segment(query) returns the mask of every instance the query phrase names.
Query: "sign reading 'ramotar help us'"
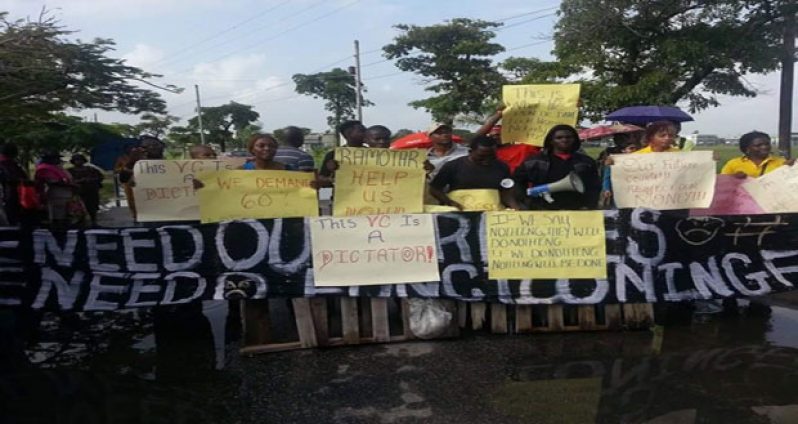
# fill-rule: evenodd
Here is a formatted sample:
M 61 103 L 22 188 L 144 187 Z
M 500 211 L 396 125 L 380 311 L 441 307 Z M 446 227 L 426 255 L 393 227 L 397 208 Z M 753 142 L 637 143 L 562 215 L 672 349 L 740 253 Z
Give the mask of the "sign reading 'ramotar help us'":
M 606 278 L 607 273 L 603 214 L 599 211 L 527 211 L 523 212 L 487 212 L 488 272 L 491 279 L 531 279 L 538 278 L 549 279 L 572 278 Z
M 423 198 L 425 178 L 424 163 L 426 156 L 425 151 L 418 149 L 393 151 L 386 149 L 340 147 L 335 150 L 335 158 L 339 165 L 335 178 L 333 216 L 347 216 L 377 214 L 419 213 L 423 212 Z

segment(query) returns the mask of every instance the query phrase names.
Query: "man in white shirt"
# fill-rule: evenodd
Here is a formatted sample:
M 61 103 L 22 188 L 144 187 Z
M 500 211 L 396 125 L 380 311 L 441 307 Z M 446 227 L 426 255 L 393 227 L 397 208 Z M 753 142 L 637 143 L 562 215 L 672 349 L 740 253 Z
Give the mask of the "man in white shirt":
M 435 168 L 430 172 L 429 177 L 433 178 L 438 172 L 444 164 L 461 157 L 469 155 L 469 149 L 466 147 L 452 141 L 452 130 L 451 126 L 441 123 L 435 123 L 428 129 L 427 134 L 433 145 L 428 151 L 427 161 Z

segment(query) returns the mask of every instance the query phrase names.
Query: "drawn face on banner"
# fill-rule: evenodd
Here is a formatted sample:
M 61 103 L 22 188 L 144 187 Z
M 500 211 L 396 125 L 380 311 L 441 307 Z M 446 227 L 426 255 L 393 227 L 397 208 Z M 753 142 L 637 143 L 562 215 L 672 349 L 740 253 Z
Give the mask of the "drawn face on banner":
M 682 220 L 677 223 L 675 228 L 677 233 L 682 240 L 691 245 L 698 246 L 703 245 L 709 242 L 714 238 L 725 223 L 722 219 L 711 217 L 703 218 L 691 218 Z

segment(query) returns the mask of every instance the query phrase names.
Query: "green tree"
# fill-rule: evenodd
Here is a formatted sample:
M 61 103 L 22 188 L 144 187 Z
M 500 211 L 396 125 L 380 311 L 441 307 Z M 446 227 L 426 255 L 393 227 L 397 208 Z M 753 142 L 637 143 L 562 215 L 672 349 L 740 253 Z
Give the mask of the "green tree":
M 330 114 L 327 118 L 327 122 L 334 131 L 340 123 L 347 119 L 353 119 L 357 101 L 354 77 L 346 71 L 340 68 L 335 68 L 331 71 L 312 74 L 295 74 L 292 78 L 296 85 L 295 90 L 298 94 L 307 95 L 325 100 L 325 108 Z M 365 98 L 361 100 L 363 108 L 374 104 Z M 362 92 L 367 92 L 364 87 Z
M 255 134 L 263 132 L 262 126 L 257 124 L 250 124 L 236 132 L 236 137 L 234 140 L 235 147 L 239 149 L 246 149 L 250 137 Z
M 275 129 L 272 133 L 275 138 L 279 140 L 282 140 L 284 131 L 284 128 L 278 128 L 280 129 Z M 305 136 L 309 135 L 312 131 L 312 129 L 304 127 L 300 127 L 300 128 Z
M 165 136 L 171 126 L 179 121 L 179 117 L 168 115 L 158 115 L 150 113 L 146 113 L 142 115 L 138 124 L 134 126 L 139 135 L 144 134 L 155 136 L 161 138 Z
M 492 60 L 493 56 L 504 51 L 504 47 L 492 41 L 496 34 L 492 30 L 502 24 L 485 21 L 457 18 L 445 23 L 424 27 L 403 24 L 394 26 L 402 32 L 392 43 L 383 47 L 385 57 L 389 59 L 397 59 L 396 66 L 403 71 L 414 72 L 425 78 L 427 83 L 426 90 L 436 94 L 428 98 L 411 102 L 410 107 L 423 108 L 430 112 L 435 120 L 452 123 L 458 115 L 472 113 L 483 114 L 500 94 L 502 85 L 505 80 Z
M 160 88 L 150 81 L 155 75 L 125 64 L 123 60 L 107 56 L 114 48 L 114 41 L 107 39 L 96 39 L 90 42 L 68 39 L 72 33 L 44 12 L 38 21 L 24 20 L 11 21 L 7 19 L 7 13 L 0 13 L 0 138 L 17 141 L 23 150 L 40 148 L 69 149 L 71 142 L 64 141 L 92 126 L 75 117 L 68 117 L 63 113 L 68 110 L 94 109 L 111 110 L 134 114 L 149 112 L 164 113 L 167 106 L 158 93 L 148 88 L 143 88 L 142 84 Z M 169 86 L 164 88 L 177 91 L 175 87 Z
M 414 133 L 417 132 L 409 129 L 403 128 L 401 129 L 400 129 L 395 132 L 394 133 L 392 137 L 392 141 Z
M 260 117 L 259 113 L 253 110 L 251 105 L 246 105 L 232 101 L 227 104 L 214 107 L 202 107 L 201 113 L 206 143 L 219 145 L 222 152 L 226 151 L 227 143 L 234 142 L 238 133 L 252 124 Z M 197 116 L 188 120 L 188 126 L 174 129 L 169 135 L 181 144 L 189 143 L 197 145 L 199 138 L 199 124 Z M 196 133 L 196 137 L 189 135 Z
M 756 96 L 756 90 L 745 82 L 745 74 L 768 72 L 778 68 L 780 38 L 783 31 L 781 25 L 785 13 L 795 13 L 796 3 L 791 0 L 714 0 L 710 1 L 684 0 L 640 1 L 634 0 L 562 0 L 560 11 L 560 19 L 555 28 L 555 53 L 560 63 L 552 66 L 554 79 L 567 74 L 583 83 L 582 94 L 586 116 L 594 120 L 602 118 L 606 113 L 623 106 L 646 104 L 673 105 L 684 102 L 692 112 L 719 105 L 717 95 Z M 547 75 L 539 62 L 523 77 L 533 80 Z

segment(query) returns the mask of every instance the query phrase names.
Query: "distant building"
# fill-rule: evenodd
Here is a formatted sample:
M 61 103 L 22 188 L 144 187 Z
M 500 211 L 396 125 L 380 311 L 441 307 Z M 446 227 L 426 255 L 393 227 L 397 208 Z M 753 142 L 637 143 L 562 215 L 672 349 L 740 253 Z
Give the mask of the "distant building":
M 335 146 L 337 141 L 337 138 L 335 134 L 325 133 L 312 133 L 305 136 L 305 143 L 304 145 L 306 150 L 311 150 L 314 148 L 331 148 Z

